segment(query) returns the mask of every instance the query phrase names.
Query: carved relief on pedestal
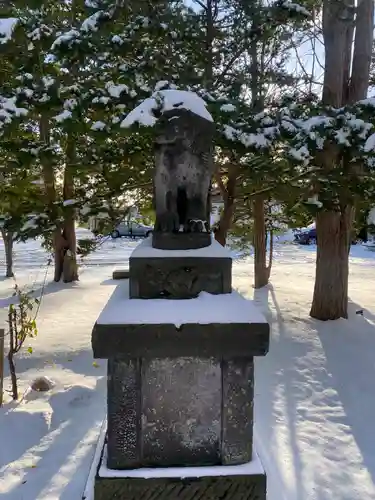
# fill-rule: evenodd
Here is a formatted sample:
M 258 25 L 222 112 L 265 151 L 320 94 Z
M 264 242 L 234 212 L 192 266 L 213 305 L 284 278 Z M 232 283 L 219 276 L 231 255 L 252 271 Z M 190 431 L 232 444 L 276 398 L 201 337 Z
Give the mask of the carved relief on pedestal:
M 150 265 L 146 265 L 144 270 L 147 277 L 147 288 L 155 290 L 155 295 L 165 298 L 176 299 L 184 299 L 196 297 L 202 290 L 209 291 L 212 286 L 217 286 L 217 282 L 221 279 L 221 272 L 209 273 L 203 273 L 201 268 L 194 266 L 181 266 L 170 270 L 168 269 L 164 270 Z

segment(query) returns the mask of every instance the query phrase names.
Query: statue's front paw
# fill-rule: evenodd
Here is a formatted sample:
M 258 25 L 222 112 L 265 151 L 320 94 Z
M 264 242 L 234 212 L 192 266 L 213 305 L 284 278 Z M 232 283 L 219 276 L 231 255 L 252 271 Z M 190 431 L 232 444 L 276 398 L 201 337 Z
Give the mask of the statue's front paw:
M 171 212 L 166 212 L 156 217 L 155 230 L 155 231 L 166 232 L 178 232 L 179 228 L 179 223 L 178 216 Z
M 198 219 L 189 219 L 185 225 L 185 229 L 184 227 L 185 232 L 194 232 L 192 233 L 205 232 L 206 230 L 206 222 L 202 220 Z

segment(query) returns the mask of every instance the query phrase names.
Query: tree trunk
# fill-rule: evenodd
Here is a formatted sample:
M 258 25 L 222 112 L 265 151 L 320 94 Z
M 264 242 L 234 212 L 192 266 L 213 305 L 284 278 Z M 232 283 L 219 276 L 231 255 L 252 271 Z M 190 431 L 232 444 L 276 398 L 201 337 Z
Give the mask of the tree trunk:
M 225 246 L 229 229 L 230 229 L 233 218 L 234 212 L 234 197 L 227 197 L 226 201 L 224 201 L 224 206 L 219 222 L 217 230 L 215 232 L 215 239 L 223 246 Z
M 353 57 L 352 74 L 350 82 L 349 95 L 349 101 L 352 103 L 362 99 L 366 98 L 368 90 L 372 51 L 374 23 L 374 0 L 362 0 L 358 2 L 356 20 L 356 31 L 354 45 Z
M 11 379 L 12 391 L 12 396 L 13 400 L 18 400 L 18 386 L 17 382 L 16 369 L 15 367 L 13 354 L 12 350 L 9 350 L 8 354 L 8 358 L 9 370 Z
M 64 236 L 67 242 L 67 248 L 64 253 L 63 266 L 63 281 L 67 283 L 75 281 L 78 281 L 79 277 L 78 276 L 77 253 L 77 249 L 75 229 L 75 223 L 74 218 L 68 219 L 70 220 L 65 220 L 64 227 Z
M 323 90 L 323 103 L 338 108 L 343 104 L 346 92 L 344 80 L 348 78 L 348 69 L 347 65 L 350 64 L 350 58 L 352 39 L 350 35 L 353 29 L 352 25 L 353 21 L 353 10 L 343 0 L 324 0 L 323 5 L 323 34 L 325 54 L 325 66 Z
M 205 65 L 204 82 L 206 89 L 211 89 L 213 82 L 213 68 L 214 64 L 213 53 L 213 43 L 215 34 L 214 19 L 213 4 L 212 0 L 207 0 L 205 12 L 206 12 L 206 28 L 205 53 L 206 61 Z
M 6 266 L 6 278 L 10 278 L 14 276 L 13 269 L 13 233 L 2 230 L 1 231 L 2 236 L 4 243 L 5 254 Z
M 8 314 L 9 336 L 9 350 L 7 358 L 8 358 L 8 362 L 11 379 L 12 389 L 12 396 L 14 400 L 18 400 L 18 389 L 16 371 L 14 360 L 15 347 L 17 340 L 15 337 L 18 334 L 13 330 L 12 314 L 9 308 Z
M 73 204 L 69 204 L 65 207 L 63 236 L 65 243 L 64 253 L 62 266 L 63 268 L 63 281 L 66 282 L 78 281 L 77 250 L 77 246 L 75 228 L 75 219 L 76 211 Z M 74 136 L 68 137 L 66 154 L 67 160 L 64 175 L 64 180 L 63 193 L 65 201 L 74 199 L 74 173 L 76 165 L 76 152 L 74 138 Z
M 60 229 L 55 231 L 53 238 L 54 260 L 54 281 L 59 282 L 63 274 L 63 270 L 64 258 L 66 251 L 68 245 Z
M 272 268 L 273 260 L 274 239 L 274 237 L 273 230 L 271 230 L 269 234 L 270 238 L 269 260 L 268 267 L 267 265 L 268 273 L 268 282 L 269 280 Z
M 270 258 L 268 267 L 267 265 L 267 231 L 265 219 L 265 212 L 264 201 L 261 196 L 256 196 L 253 202 L 253 216 L 254 226 L 253 230 L 254 232 L 253 236 L 254 256 L 254 289 L 262 288 L 268 284 L 272 265 L 273 243 L 273 236 L 271 232 L 270 251 Z
M 325 0 L 323 8 L 323 31 L 325 50 L 325 70 L 323 90 L 323 104 L 339 108 L 349 102 L 355 102 L 367 96 L 373 34 L 373 17 L 374 11 L 373 0 L 362 0 L 358 3 L 352 68 L 350 81 L 348 79 L 352 41 L 354 10 L 351 5 L 344 2 Z M 348 194 L 344 192 L 338 201 L 342 207 L 342 211 L 325 210 L 318 214 L 316 221 L 317 235 L 317 252 L 315 286 L 310 316 L 320 320 L 332 320 L 347 317 L 350 238 L 352 225 L 353 209 L 349 204 Z M 327 172 L 339 166 L 343 160 L 328 145 L 323 162 L 323 166 Z
M 313 300 L 310 315 L 314 318 L 322 320 L 334 320 L 340 318 L 347 318 L 348 288 L 349 263 L 348 258 L 348 249 L 350 245 L 349 237 L 352 214 L 351 207 L 346 207 L 343 212 L 325 211 L 318 212 L 316 220 L 317 238 L 317 248 L 316 275 Z
M 57 198 L 54 167 L 47 157 L 42 156 L 41 160 L 44 184 L 45 188 L 46 204 L 50 221 L 57 223 L 58 214 L 56 204 Z M 60 281 L 63 270 L 63 255 L 65 243 L 64 242 L 61 233 L 61 229 L 57 228 L 53 233 L 52 238 L 52 242 L 54 257 L 54 281 L 56 282 Z M 39 123 L 40 137 L 41 141 L 46 148 L 50 145 L 50 125 L 48 117 L 44 115 L 41 115 Z
M 236 181 L 237 183 L 238 168 L 239 168 L 237 164 L 232 164 L 228 170 L 228 179 L 226 185 L 224 185 L 219 174 L 217 174 L 217 179 L 223 200 L 224 206 L 220 218 L 217 230 L 215 232 L 215 239 L 223 246 L 225 246 L 228 233 L 232 223 L 235 209 Z
M 253 203 L 253 220 L 254 224 L 253 229 L 254 265 L 254 288 L 257 289 L 261 288 L 268 284 L 271 270 L 271 266 L 267 267 L 267 231 L 265 217 L 265 210 L 264 199 L 260 196 L 255 196 Z M 264 63 L 264 51 L 260 49 L 258 37 L 253 37 L 250 43 L 249 49 L 250 61 L 250 82 L 252 106 L 254 113 L 260 113 L 264 108 L 264 95 L 262 91 L 262 83 L 260 69 Z M 257 9 L 257 4 L 253 2 L 251 9 L 252 25 L 252 29 L 256 34 L 260 28 L 259 21 L 259 17 Z

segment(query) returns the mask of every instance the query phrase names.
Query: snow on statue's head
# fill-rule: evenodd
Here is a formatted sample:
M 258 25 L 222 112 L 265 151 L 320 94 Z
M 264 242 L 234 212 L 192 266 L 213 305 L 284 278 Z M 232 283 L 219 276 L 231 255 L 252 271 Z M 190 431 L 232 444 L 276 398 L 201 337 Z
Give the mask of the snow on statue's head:
M 153 236 L 153 246 L 157 248 L 184 249 L 206 247 L 211 243 L 209 223 L 209 196 L 213 167 L 213 147 L 214 125 L 211 117 L 205 107 L 205 103 L 196 94 L 180 92 L 182 95 L 178 101 L 178 91 L 163 91 L 166 96 L 157 124 L 157 135 L 155 141 L 155 157 L 154 200 L 156 215 L 156 221 Z M 167 92 L 173 92 L 174 96 L 169 96 Z M 186 98 L 184 94 L 188 94 L 190 101 Z

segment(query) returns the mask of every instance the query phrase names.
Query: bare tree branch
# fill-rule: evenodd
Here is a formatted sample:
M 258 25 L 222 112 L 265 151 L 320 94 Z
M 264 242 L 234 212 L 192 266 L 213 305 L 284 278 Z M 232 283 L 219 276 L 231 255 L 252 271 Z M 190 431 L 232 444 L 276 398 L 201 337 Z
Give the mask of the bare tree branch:
M 197 4 L 205 10 L 207 11 L 207 5 L 205 5 L 202 1 L 198 0 L 193 0 L 193 2 Z

